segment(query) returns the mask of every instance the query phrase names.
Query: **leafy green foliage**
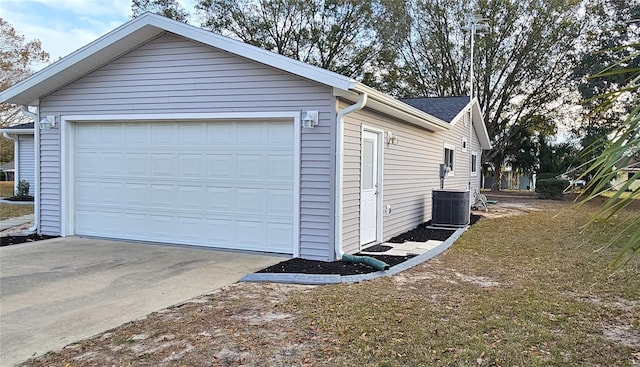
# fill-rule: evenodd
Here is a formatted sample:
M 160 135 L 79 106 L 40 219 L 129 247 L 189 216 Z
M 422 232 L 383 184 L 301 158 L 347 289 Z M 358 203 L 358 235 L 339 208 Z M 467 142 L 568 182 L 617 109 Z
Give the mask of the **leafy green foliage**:
M 0 90 L 3 90 L 19 82 L 33 73 L 32 67 L 38 64 L 47 62 L 49 59 L 49 55 L 41 49 L 41 42 L 37 40 L 26 41 L 24 36 L 20 34 L 7 22 L 0 17 Z M 29 122 L 21 113 L 19 107 L 13 104 L 5 103 L 0 103 L 0 128 L 6 127 L 22 123 Z M 13 160 L 13 153 L 14 145 L 12 141 L 0 137 L 0 163 L 4 163 Z
M 535 190 L 539 197 L 545 199 L 562 199 L 564 191 L 568 188 L 570 184 L 568 180 L 559 179 L 555 179 L 541 179 L 537 180 Z
M 139 16 L 146 12 L 150 12 L 158 14 L 168 18 L 187 23 L 190 17 L 189 13 L 182 7 L 178 1 L 174 0 L 132 0 L 132 5 L 131 7 L 134 18 Z
M 600 155 L 607 146 L 608 136 L 618 128 L 630 110 L 636 91 L 631 91 L 622 99 L 609 99 L 608 96 L 626 85 L 640 67 L 640 45 L 636 44 L 640 36 L 640 29 L 631 23 L 633 19 L 640 19 L 640 0 L 595 0 L 586 2 L 586 10 L 590 19 L 583 52 L 573 72 L 577 87 L 584 101 L 583 105 L 585 122 L 575 130 L 581 137 L 581 146 L 590 148 L 590 158 Z
M 387 61 L 395 59 L 395 50 L 404 37 L 407 22 L 404 1 L 380 0 L 370 1 L 346 0 L 200 0 L 195 7 L 203 19 L 201 25 L 205 28 L 259 47 L 329 70 L 358 79 L 374 81 L 378 73 L 387 70 L 383 66 Z
M 24 180 L 20 180 L 18 183 L 15 195 L 16 198 L 24 198 L 29 197 L 30 185 L 28 181 Z
M 544 172 L 542 173 L 538 173 L 536 176 L 536 177 L 538 181 L 542 180 L 551 179 L 555 179 L 559 174 L 560 173 L 550 172 Z

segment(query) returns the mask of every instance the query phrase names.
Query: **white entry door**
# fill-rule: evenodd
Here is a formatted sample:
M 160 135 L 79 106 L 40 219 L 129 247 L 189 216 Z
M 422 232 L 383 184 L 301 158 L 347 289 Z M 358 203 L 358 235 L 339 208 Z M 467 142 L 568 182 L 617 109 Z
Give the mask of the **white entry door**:
M 360 219 L 360 245 L 365 245 L 377 240 L 378 204 L 378 136 L 379 134 L 363 130 L 361 160 L 362 158 L 361 171 Z

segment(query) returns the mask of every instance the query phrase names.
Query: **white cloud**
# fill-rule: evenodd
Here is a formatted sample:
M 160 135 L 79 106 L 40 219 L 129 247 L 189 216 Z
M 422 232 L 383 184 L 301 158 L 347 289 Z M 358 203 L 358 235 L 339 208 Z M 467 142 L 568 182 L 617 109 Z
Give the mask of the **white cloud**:
M 86 45 L 130 19 L 130 0 L 101 1 L 97 0 L 31 0 L 27 1 L 3 0 L 3 5 L 0 11 L 0 16 L 7 21 L 21 34 L 28 40 L 39 39 L 42 43 L 42 48 L 51 55 L 51 61 L 55 61 Z

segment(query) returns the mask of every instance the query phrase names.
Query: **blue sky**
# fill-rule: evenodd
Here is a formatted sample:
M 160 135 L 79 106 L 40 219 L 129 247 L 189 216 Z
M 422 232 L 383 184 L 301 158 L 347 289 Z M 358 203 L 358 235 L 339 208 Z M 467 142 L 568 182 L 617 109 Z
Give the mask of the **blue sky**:
M 131 16 L 131 0 L 0 0 L 0 17 L 8 22 L 21 34 L 28 40 L 39 39 L 42 43 L 43 50 L 49 52 L 52 62 L 78 49 L 117 27 L 129 20 Z M 195 0 L 181 0 L 187 10 L 192 11 Z M 40 68 L 47 65 L 41 65 L 36 68 Z

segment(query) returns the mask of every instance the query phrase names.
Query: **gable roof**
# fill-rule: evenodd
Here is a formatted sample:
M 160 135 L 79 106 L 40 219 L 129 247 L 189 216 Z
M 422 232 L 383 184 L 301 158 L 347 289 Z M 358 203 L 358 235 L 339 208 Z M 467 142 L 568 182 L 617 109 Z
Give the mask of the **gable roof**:
M 14 171 L 14 161 L 10 161 L 10 162 L 5 163 L 1 165 L 0 166 L 0 171 Z
M 401 99 L 401 101 L 437 117 L 446 122 L 452 125 L 456 123 L 463 115 L 464 111 L 468 110 L 470 104 L 471 105 L 472 119 L 472 124 L 480 143 L 481 149 L 488 150 L 493 148 L 483 119 L 483 114 L 476 97 L 470 102 L 468 96 L 454 96 L 452 97 L 434 97 L 412 98 Z
M 30 123 L 26 123 L 10 126 L 3 129 L 4 130 L 12 130 L 29 129 L 33 129 L 34 127 L 34 122 L 28 122 Z
M 33 134 L 34 132 L 34 122 L 28 122 L 30 123 L 26 123 L 15 125 L 0 129 L 0 133 L 13 134 Z
M 451 123 L 454 119 L 462 110 L 466 108 L 469 103 L 469 96 L 453 96 L 451 97 L 434 97 L 412 98 L 402 98 L 400 101 L 421 110 L 446 122 Z
M 126 23 L 76 51 L 50 65 L 33 75 L 0 93 L 0 102 L 9 102 L 21 105 L 36 105 L 39 99 L 55 91 L 118 58 L 145 43 L 167 32 L 175 34 L 183 37 L 280 70 L 333 88 L 334 96 L 355 102 L 361 93 L 369 96 L 367 107 L 431 131 L 442 131 L 450 129 L 449 124 L 444 120 L 425 111 L 407 104 L 345 76 L 314 66 L 199 28 L 151 13 L 146 13 Z

